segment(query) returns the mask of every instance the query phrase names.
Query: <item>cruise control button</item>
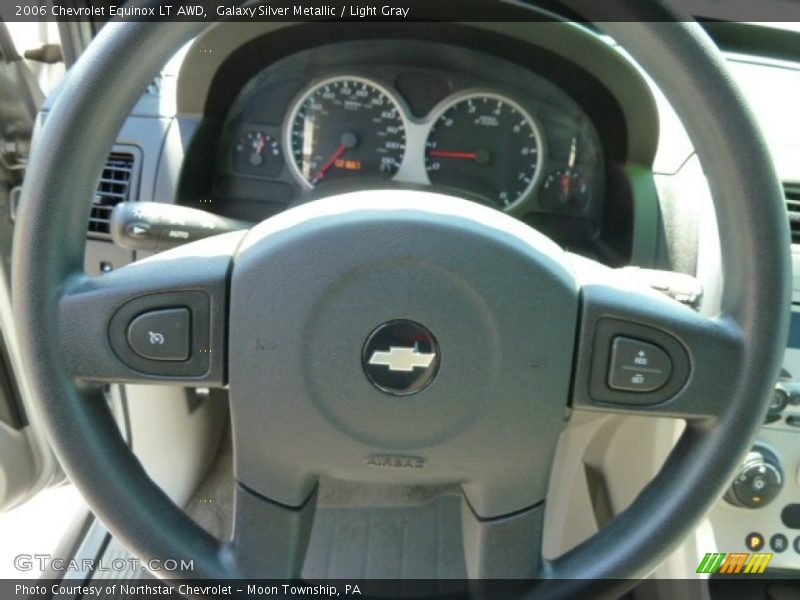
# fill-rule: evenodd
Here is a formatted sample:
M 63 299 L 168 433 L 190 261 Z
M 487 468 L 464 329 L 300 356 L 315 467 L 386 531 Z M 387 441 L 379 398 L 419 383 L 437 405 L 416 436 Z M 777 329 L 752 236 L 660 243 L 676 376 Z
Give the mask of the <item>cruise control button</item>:
M 143 358 L 161 361 L 181 361 L 189 359 L 190 341 L 190 311 L 186 308 L 174 308 L 151 311 L 141 314 L 132 320 L 128 327 L 127 334 L 128 343 L 134 352 Z
M 666 352 L 658 346 L 636 339 L 620 336 L 613 338 L 608 377 L 608 384 L 610 388 L 623 391 L 644 392 L 652 392 L 666 384 L 672 373 L 672 361 Z

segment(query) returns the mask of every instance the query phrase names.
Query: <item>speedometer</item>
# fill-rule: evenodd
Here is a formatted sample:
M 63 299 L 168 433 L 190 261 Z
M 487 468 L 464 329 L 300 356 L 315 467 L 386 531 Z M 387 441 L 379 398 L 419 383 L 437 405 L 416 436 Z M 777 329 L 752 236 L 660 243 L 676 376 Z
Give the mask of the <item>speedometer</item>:
M 521 106 L 509 99 L 493 93 L 471 92 L 451 100 L 438 113 L 427 139 L 425 153 L 425 169 L 432 184 L 464 191 L 485 198 L 504 210 L 512 209 L 528 196 L 538 179 L 541 167 L 543 150 L 541 136 L 535 121 Z
M 375 82 L 355 76 L 341 76 L 318 83 L 299 98 L 290 114 L 286 129 L 292 170 L 305 187 L 314 187 L 324 182 L 357 176 L 389 179 L 396 174 L 404 157 L 406 140 L 401 110 L 387 91 Z

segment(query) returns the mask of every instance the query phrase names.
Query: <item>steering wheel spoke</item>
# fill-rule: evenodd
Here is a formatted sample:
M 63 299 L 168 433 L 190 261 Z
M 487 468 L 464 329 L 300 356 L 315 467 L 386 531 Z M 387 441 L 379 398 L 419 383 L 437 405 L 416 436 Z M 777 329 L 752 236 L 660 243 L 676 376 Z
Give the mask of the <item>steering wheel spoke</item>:
M 540 576 L 542 563 L 541 554 L 545 507 L 543 503 L 509 515 L 491 519 L 483 519 L 470 510 L 465 502 L 465 507 L 462 513 L 462 526 L 464 537 L 467 577 L 472 580 L 481 580 L 495 583 L 499 580 L 531 580 Z M 487 597 L 496 597 L 498 594 L 489 594 L 487 590 L 483 590 Z
M 299 579 L 304 562 L 317 504 L 316 487 L 300 506 L 292 507 L 272 501 L 237 483 L 235 490 L 235 505 L 233 538 L 227 548 L 235 566 L 237 576 L 253 579 Z
M 714 419 L 724 413 L 727 400 L 735 390 L 743 363 L 744 335 L 734 321 L 723 316 L 707 317 L 664 295 L 645 287 L 639 287 L 624 279 L 625 275 L 577 258 L 577 269 L 584 279 L 581 291 L 581 316 L 572 402 L 573 408 L 622 413 L 645 413 L 650 415 L 700 420 Z
M 278 579 L 306 577 L 315 580 L 329 578 L 331 562 L 340 564 L 335 576 L 356 580 L 373 577 L 391 579 L 402 577 L 423 580 L 439 577 L 450 580 L 456 592 L 461 580 L 466 580 L 477 597 L 507 596 L 511 589 L 505 580 L 516 580 L 527 590 L 531 580 L 540 576 L 543 563 L 541 556 L 544 510 L 544 503 L 501 517 L 483 518 L 475 513 L 466 499 L 454 486 L 394 486 L 327 481 L 315 487 L 301 505 L 294 507 L 277 503 L 240 484 L 236 486 L 234 530 L 232 540 L 223 548 L 237 576 L 252 579 Z
M 96 277 L 79 274 L 70 278 L 58 301 L 59 313 L 58 340 L 71 376 L 90 382 L 146 382 L 215 385 L 224 384 L 225 326 L 227 278 L 233 253 L 243 233 L 233 233 L 209 238 Z

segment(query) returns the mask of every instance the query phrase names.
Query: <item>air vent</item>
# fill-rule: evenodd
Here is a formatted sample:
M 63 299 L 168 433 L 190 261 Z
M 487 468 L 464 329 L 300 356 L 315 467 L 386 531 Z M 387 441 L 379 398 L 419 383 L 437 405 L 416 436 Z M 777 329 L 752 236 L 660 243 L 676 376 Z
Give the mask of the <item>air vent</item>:
M 784 184 L 784 191 L 786 200 L 787 212 L 789 217 L 791 232 L 792 244 L 800 244 L 800 184 Z
M 129 196 L 134 182 L 134 172 L 135 160 L 133 155 L 128 153 L 111 153 L 109 157 L 98 185 L 92 208 L 89 226 L 89 236 L 107 240 L 110 236 L 110 216 L 114 206 L 120 202 L 129 200 Z

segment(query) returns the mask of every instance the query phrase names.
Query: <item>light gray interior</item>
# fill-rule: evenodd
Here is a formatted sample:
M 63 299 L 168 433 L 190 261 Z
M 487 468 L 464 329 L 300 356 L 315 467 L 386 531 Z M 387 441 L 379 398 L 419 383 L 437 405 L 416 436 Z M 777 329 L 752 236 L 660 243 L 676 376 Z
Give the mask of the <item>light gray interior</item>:
M 240 47 L 286 33 L 289 24 L 219 24 L 197 36 L 163 75 L 157 91 L 126 90 L 133 107 L 122 125 L 103 123 L 114 150 L 134 156 L 135 179 L 129 199 L 197 209 L 242 221 L 262 210 L 260 225 L 149 256 L 156 248 L 123 249 L 101 234 L 66 252 L 96 278 L 72 277 L 59 301 L 59 349 L 66 357 L 61 374 L 114 385 L 104 392 L 125 438 L 104 458 L 105 468 L 130 469 L 122 450 L 130 445 L 143 469 L 167 495 L 148 491 L 149 508 L 130 517 L 173 519 L 172 540 L 156 552 L 195 552 L 203 573 L 220 574 L 217 541 L 233 536 L 239 545 L 222 549 L 238 560 L 237 576 L 258 573 L 265 556 L 276 566 L 267 575 L 369 578 L 566 577 L 572 587 L 540 589 L 540 593 L 623 593 L 612 581 L 589 587 L 590 578 L 690 577 L 705 552 L 742 552 L 749 534 L 798 536 L 779 517 L 783 506 L 800 501 L 797 429 L 786 419 L 800 414 L 795 404 L 761 428 L 790 312 L 781 282 L 788 268 L 774 228 L 785 220 L 773 171 L 737 93 L 726 99 L 732 119 L 710 125 L 713 109 L 695 111 L 695 96 L 676 97 L 669 70 L 683 60 L 701 67 L 689 79 L 697 87 L 708 64 L 692 57 L 709 43 L 680 24 L 607 26 L 609 34 L 637 49 L 634 64 L 617 46 L 574 24 L 471 23 L 460 27 L 542 49 L 598 78 L 627 124 L 623 157 L 604 156 L 603 127 L 573 97 L 540 74 L 496 56 L 456 40 L 434 59 L 400 52 L 414 45 L 399 31 L 365 62 L 353 59 L 364 42 L 354 39 L 321 46 L 310 35 L 296 52 L 257 68 L 224 112 L 216 114 L 214 75 Z M 572 238 L 535 221 L 554 216 L 530 198 L 531 213 L 502 211 L 418 185 L 382 186 L 350 195 L 299 193 L 283 204 L 254 178 L 241 177 L 227 188 L 213 187 L 226 177 L 239 177 L 228 158 L 238 135 L 255 128 L 280 138 L 285 122 L 260 122 L 252 100 L 286 77 L 299 89 L 332 72 L 359 73 L 392 83 L 393 70 L 408 67 L 453 70 L 454 94 L 474 80 L 522 95 L 535 90 L 576 118 L 595 145 L 598 199 L 579 219 L 594 224 L 596 236 Z M 148 371 L 151 365 L 126 363 L 107 336 L 110 319 L 131 298 L 190 291 L 203 293 L 210 318 L 207 361 L 195 371 Z M 362 341 L 378 324 L 394 318 L 412 319 L 432 329 L 441 347 L 442 368 L 429 389 L 399 401 L 371 387 L 361 368 Z M 624 324 L 612 333 L 641 337 L 670 350 L 678 372 L 674 390 L 644 399 L 606 388 L 604 350 L 595 344 L 602 321 Z M 738 508 L 721 499 L 741 457 L 755 440 L 775 451 L 785 482 L 776 499 L 760 509 Z M 24 462 L 41 461 L 36 482 L 23 467 L 1 502 L 10 506 L 38 487 L 63 479 L 40 431 L 4 431 L 0 440 Z M 616 269 L 622 264 L 691 274 L 703 293 L 692 308 L 650 288 L 647 273 Z M 146 531 L 124 531 L 108 508 L 97 510 L 115 540 L 106 551 L 152 555 Z M 798 72 L 797 65 L 728 56 L 749 100 L 754 73 Z M 780 145 L 766 122 L 769 150 L 786 185 L 799 182 L 790 146 Z M 211 187 L 191 187 L 198 148 L 213 141 Z M 20 386 L 32 422 L 54 420 L 30 397 L 46 392 L 27 375 Z M 8 346 L 21 343 L 4 325 L 12 320 L 8 289 L 0 288 L 0 318 Z M 419 460 L 420 470 L 375 469 L 369 458 Z M 736 141 L 757 156 L 736 177 L 730 176 Z M 740 198 L 750 192 L 764 212 L 754 221 L 757 206 L 720 209 L 719 198 Z M 790 549 L 773 554 L 771 568 L 799 569 L 800 555 Z M 38 126 L 64 113 L 56 94 L 45 102 Z M 695 40 L 682 49 L 643 41 L 647 35 Z M 791 381 L 798 368 L 791 334 L 784 365 Z M 630 216 L 629 229 L 610 227 L 607 210 Z M 722 235 L 747 222 L 752 229 L 744 241 Z M 728 457 L 711 468 L 698 458 L 725 450 Z M 96 490 L 88 501 L 106 507 L 113 494 Z M 704 153 L 716 143 L 732 150 L 717 158 Z M 641 587 L 641 597 L 670 597 L 667 592 Z M 117 435 L 113 418 L 96 446 Z M 683 503 L 686 523 L 666 518 Z M 39 222 L 24 208 L 21 223 L 30 228 Z M 613 240 L 624 229 L 629 237 L 621 252 Z M 203 529 L 194 529 L 180 518 L 185 510 Z M 169 459 L 159 448 L 166 438 L 173 444 Z M 69 270 L 55 266 L 44 272 L 55 278 Z M 81 476 L 67 463 L 67 474 L 81 486 Z M 605 192 L 627 190 L 626 202 Z M 737 186 L 748 175 L 754 179 L 748 190 Z M 756 289 L 753 277 L 775 285 Z M 684 128 L 697 140 L 699 160 Z M 77 93 L 68 80 L 60 94 Z M 428 36 L 425 23 L 413 35 Z

